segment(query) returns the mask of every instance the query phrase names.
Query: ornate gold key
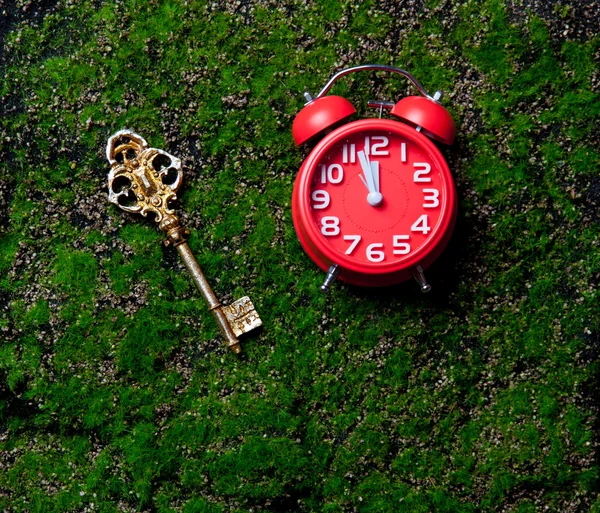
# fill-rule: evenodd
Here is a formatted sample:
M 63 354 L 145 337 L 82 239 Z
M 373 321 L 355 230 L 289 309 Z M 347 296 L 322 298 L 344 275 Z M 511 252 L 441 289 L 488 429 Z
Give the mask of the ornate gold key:
M 206 302 L 227 341 L 228 347 L 235 353 L 241 353 L 240 343 L 237 337 L 263 324 L 248 296 L 244 296 L 228 306 L 221 305 L 207 281 L 185 239 L 190 231 L 181 226 L 179 219 L 169 207 L 169 202 L 176 199 L 176 192 L 182 183 L 183 173 L 179 159 L 162 150 L 148 147 L 148 143 L 140 136 L 129 130 L 121 130 L 110 137 L 107 144 L 106 154 L 111 167 L 108 177 L 109 200 L 128 212 L 139 213 L 145 216 L 152 211 L 161 230 L 166 233 L 166 245 L 172 244 L 178 251 L 193 280 Z

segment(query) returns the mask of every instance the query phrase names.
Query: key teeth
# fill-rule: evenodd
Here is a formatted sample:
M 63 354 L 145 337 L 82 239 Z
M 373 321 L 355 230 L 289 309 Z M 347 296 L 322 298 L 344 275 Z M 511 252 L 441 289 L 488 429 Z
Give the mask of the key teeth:
M 231 303 L 230 305 L 221 307 L 233 332 L 237 336 L 242 335 L 256 328 L 262 326 L 262 321 L 256 311 L 252 302 L 248 296 L 245 296 Z M 230 348 L 235 352 L 234 346 Z

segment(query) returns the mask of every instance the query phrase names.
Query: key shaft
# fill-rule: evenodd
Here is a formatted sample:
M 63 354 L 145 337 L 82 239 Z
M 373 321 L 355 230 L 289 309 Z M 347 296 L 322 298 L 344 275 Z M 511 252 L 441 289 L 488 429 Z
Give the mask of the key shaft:
M 234 333 L 223 310 L 221 304 L 214 293 L 187 243 L 183 242 L 175 247 L 179 253 L 186 268 L 199 291 L 206 302 L 222 333 L 230 349 L 237 354 L 241 352 L 241 348 L 239 340 Z

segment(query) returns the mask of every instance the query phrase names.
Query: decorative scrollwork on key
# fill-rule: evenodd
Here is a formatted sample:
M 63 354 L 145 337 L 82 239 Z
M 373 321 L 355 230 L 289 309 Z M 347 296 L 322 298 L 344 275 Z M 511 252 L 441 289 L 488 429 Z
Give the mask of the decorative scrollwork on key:
M 109 200 L 128 212 L 139 213 L 146 216 L 149 211 L 156 215 L 156 221 L 160 223 L 166 217 L 173 216 L 174 212 L 169 206 L 169 202 L 177 198 L 176 193 L 182 182 L 183 175 L 180 159 L 171 155 L 165 151 L 149 147 L 147 142 L 140 136 L 129 130 L 121 130 L 110 137 L 107 146 L 107 158 L 112 166 L 108 178 Z

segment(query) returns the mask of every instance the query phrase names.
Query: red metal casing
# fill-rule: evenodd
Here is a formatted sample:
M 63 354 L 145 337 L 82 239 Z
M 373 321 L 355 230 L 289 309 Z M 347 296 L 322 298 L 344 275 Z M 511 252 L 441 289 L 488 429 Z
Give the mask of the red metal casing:
M 423 96 L 408 96 L 397 102 L 390 113 L 413 127 L 422 126 L 422 133 L 444 144 L 451 145 L 454 140 L 456 132 L 455 122 L 449 112 L 439 103 Z
M 293 122 L 292 129 L 292 135 L 297 146 L 304 144 L 323 132 L 341 122 L 356 113 L 356 110 L 350 102 L 344 98 L 339 96 L 332 95 L 322 97 L 314 100 L 309 103 L 298 113 Z
M 293 221 L 299 241 L 308 255 L 322 270 L 327 271 L 334 262 L 341 267 L 340 281 L 363 286 L 383 286 L 395 284 L 412 278 L 411 269 L 420 264 L 425 270 L 442 252 L 450 239 L 455 223 L 457 212 L 457 202 L 455 186 L 448 165 L 438 149 L 426 136 L 407 125 L 393 120 L 379 119 L 369 119 L 351 122 L 336 129 L 319 142 L 304 162 L 295 181 L 292 198 L 292 211 Z M 322 162 L 333 162 L 331 155 L 339 154 L 344 141 L 371 136 L 375 138 L 381 136 L 371 134 L 389 134 L 390 139 L 405 141 L 411 152 L 418 153 L 418 161 L 429 164 L 436 171 L 435 186 L 439 188 L 441 200 L 431 232 L 414 252 L 403 257 L 374 263 L 362 261 L 340 252 L 340 239 L 322 236 L 316 211 L 311 207 L 311 191 L 320 177 Z M 418 189 L 411 182 L 414 171 L 410 163 L 403 168 L 391 162 L 387 164 L 382 162 L 381 180 L 382 187 L 394 181 L 394 191 L 388 189 L 384 192 L 390 204 L 379 211 L 366 208 L 357 223 L 356 216 L 344 216 L 344 209 L 352 209 L 353 204 L 364 205 L 366 192 L 356 175 L 331 191 L 339 196 L 338 203 L 346 205 L 336 213 L 342 220 L 340 225 L 352 227 L 348 233 L 359 233 L 358 225 L 363 226 L 365 238 L 378 230 L 377 224 L 372 225 L 368 215 L 373 215 L 374 224 L 385 214 L 385 209 L 406 203 L 406 208 L 400 210 L 405 227 L 408 219 L 413 220 L 423 212 L 431 212 L 431 210 L 419 210 L 423 202 Z M 412 196 L 406 198 L 406 190 Z

